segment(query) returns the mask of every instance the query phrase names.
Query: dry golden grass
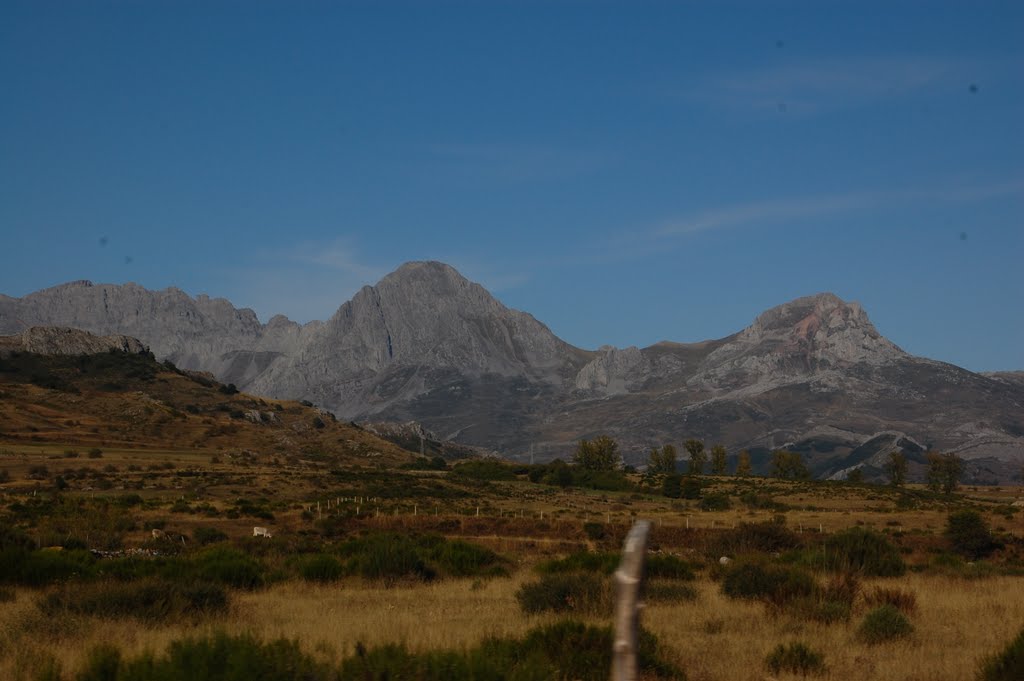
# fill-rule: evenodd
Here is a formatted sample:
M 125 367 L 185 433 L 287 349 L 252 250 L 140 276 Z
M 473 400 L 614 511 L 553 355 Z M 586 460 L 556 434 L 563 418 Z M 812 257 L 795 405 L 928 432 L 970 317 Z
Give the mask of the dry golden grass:
M 824 624 L 799 620 L 784 614 L 771 617 L 760 604 L 730 600 L 721 594 L 716 585 L 706 581 L 700 584 L 700 598 L 692 604 L 650 606 L 644 614 L 646 625 L 664 642 L 680 654 L 691 681 L 732 680 L 742 681 L 768 678 L 762 662 L 777 644 L 800 640 L 824 654 L 829 673 L 820 678 L 831 680 L 898 681 L 962 681 L 974 677 L 981 658 L 1003 647 L 1024 625 L 1024 579 L 1007 577 L 971 581 L 914 575 L 864 584 L 869 589 L 878 583 L 915 592 L 919 609 L 910 618 L 916 630 L 909 640 L 874 646 L 863 645 L 856 639 L 856 630 L 865 611 L 861 605 L 848 623 Z
M 331 661 L 352 653 L 356 641 L 371 645 L 398 641 L 418 650 L 467 647 L 488 636 L 519 635 L 534 626 L 552 621 L 552 617 L 527 617 L 520 612 L 513 595 L 521 583 L 534 577 L 523 569 L 512 578 L 487 581 L 456 580 L 386 589 L 355 581 L 327 587 L 288 582 L 260 592 L 235 594 L 230 615 L 196 625 L 176 624 L 160 627 L 139 626 L 136 622 L 81 619 L 53 622 L 40 615 L 34 605 L 35 594 L 21 589 L 15 602 L 0 604 L 0 678 L 27 681 L 51 654 L 67 672 L 79 668 L 92 645 L 113 641 L 129 654 L 148 650 L 160 651 L 177 638 L 220 630 L 232 633 L 251 633 L 266 639 L 282 637 L 298 639 L 307 651 Z M 935 576 L 910 575 L 903 578 L 865 582 L 865 590 L 880 584 L 915 592 L 919 608 L 911 617 L 916 630 L 909 640 L 870 647 L 857 641 L 856 630 L 865 609 L 862 603 L 848 623 L 825 625 L 769 613 L 762 604 L 728 599 L 721 594 L 717 584 L 705 579 L 699 582 L 697 601 L 648 606 L 641 619 L 678 657 L 691 681 L 742 681 L 771 678 L 764 668 L 764 657 L 778 644 L 800 639 L 824 654 L 828 670 L 823 679 L 878 681 L 960 681 L 973 678 L 981 658 L 1000 649 L 1024 624 L 1024 579 L 1004 577 L 967 581 Z

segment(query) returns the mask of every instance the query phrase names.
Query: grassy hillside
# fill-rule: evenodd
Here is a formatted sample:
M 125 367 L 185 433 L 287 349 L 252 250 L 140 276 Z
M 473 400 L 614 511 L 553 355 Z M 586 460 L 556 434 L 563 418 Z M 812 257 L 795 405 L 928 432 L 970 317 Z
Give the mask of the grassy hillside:
M 234 455 L 248 452 L 253 457 L 311 457 L 358 465 L 379 462 L 390 466 L 411 460 L 409 454 L 352 424 L 341 423 L 307 403 L 256 398 L 219 383 L 205 375 L 177 370 L 173 365 L 156 363 L 151 356 L 112 352 L 94 355 L 56 356 L 16 353 L 0 359 L 0 442 L 38 444 L 49 443 L 82 448 L 199 450 Z

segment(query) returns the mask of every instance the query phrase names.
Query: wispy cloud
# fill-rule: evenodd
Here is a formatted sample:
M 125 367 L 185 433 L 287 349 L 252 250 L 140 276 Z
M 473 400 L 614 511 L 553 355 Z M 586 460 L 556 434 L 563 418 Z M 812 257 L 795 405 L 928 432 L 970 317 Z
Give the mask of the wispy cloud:
M 645 233 L 649 237 L 667 237 L 748 225 L 770 226 L 790 223 L 807 219 L 864 210 L 897 202 L 918 201 L 944 201 L 971 202 L 1024 194 L 1024 179 L 1019 177 L 975 183 L 944 181 L 928 187 L 912 187 L 841 194 L 794 197 L 734 203 L 667 220 Z
M 793 113 L 812 114 L 921 92 L 944 83 L 957 87 L 964 86 L 968 65 L 961 61 L 928 56 L 894 56 L 890 57 L 850 57 L 792 62 L 764 68 L 720 74 L 687 95 L 692 98 L 728 108 L 784 110 Z
M 652 231 L 653 236 L 667 236 L 693 233 L 753 223 L 773 224 L 844 212 L 868 206 L 878 200 L 878 196 L 870 194 L 850 194 L 846 195 L 800 197 L 741 203 L 697 213 L 693 215 L 667 221 Z
M 363 278 L 379 278 L 383 274 L 379 267 L 359 262 L 355 249 L 348 239 L 338 238 L 325 243 L 305 242 L 299 244 L 284 254 L 286 258 L 297 263 L 318 266 L 347 275 Z
M 227 296 L 236 305 L 250 307 L 265 321 L 275 314 L 283 314 L 293 320 L 303 322 L 327 319 L 363 286 L 377 282 L 391 268 L 370 263 L 360 255 L 350 239 L 338 238 L 322 242 L 306 241 L 278 251 L 261 251 L 252 254 L 246 262 L 230 269 L 224 273 Z

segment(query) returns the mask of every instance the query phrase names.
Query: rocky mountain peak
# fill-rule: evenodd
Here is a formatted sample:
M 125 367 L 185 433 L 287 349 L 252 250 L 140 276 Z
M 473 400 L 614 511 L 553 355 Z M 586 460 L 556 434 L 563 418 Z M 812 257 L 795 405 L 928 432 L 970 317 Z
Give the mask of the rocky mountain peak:
M 815 360 L 853 362 L 884 363 L 903 353 L 900 349 L 882 336 L 871 322 L 862 307 L 857 302 L 847 302 L 832 293 L 821 293 L 817 295 L 799 298 L 771 309 L 758 316 L 752 324 L 739 334 L 737 342 L 747 345 L 757 346 L 776 354 L 800 355 Z
M 561 364 L 566 345 L 530 315 L 505 307 L 480 285 L 471 282 L 445 263 L 426 261 L 406 263 L 374 285 L 364 287 L 333 316 L 324 335 L 333 344 L 338 343 L 360 356 L 362 365 L 376 371 L 395 365 L 416 365 L 435 368 L 450 367 L 472 372 L 505 374 Z

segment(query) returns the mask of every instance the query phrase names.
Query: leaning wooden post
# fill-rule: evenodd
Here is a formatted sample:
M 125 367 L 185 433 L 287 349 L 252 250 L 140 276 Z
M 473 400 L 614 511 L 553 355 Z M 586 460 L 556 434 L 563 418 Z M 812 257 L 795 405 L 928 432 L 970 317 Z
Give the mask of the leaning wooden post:
M 642 605 L 643 586 L 646 552 L 650 521 L 640 520 L 635 523 L 625 539 L 621 563 L 615 574 L 616 590 L 616 606 L 612 669 L 612 681 L 636 681 L 638 677 L 637 649 L 638 645 L 639 612 Z

